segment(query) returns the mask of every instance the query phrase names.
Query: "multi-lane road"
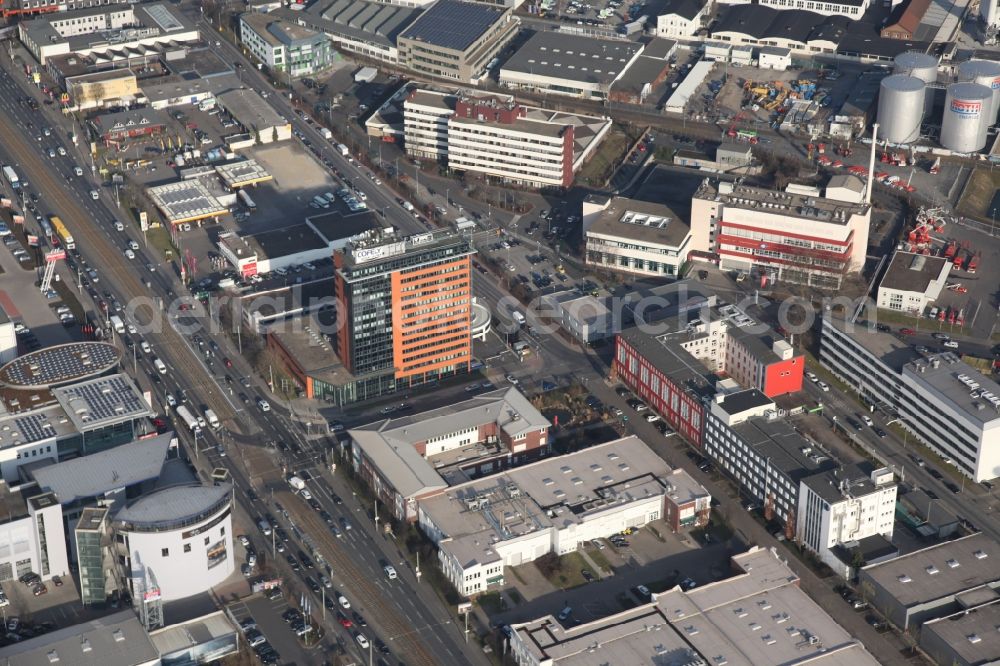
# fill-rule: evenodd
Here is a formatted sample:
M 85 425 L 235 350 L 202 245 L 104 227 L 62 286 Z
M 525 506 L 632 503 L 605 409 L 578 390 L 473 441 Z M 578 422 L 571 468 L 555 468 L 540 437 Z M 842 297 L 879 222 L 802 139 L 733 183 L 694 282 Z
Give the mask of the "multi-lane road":
M 249 479 L 234 459 L 241 447 L 264 446 L 266 442 L 298 441 L 285 461 L 294 469 L 310 469 L 315 478 L 323 477 L 323 443 L 307 440 L 280 406 L 261 414 L 254 406 L 257 398 L 266 394 L 253 385 L 231 389 L 209 368 L 190 337 L 177 332 L 172 323 L 191 314 L 170 307 L 175 296 L 184 293 L 173 275 L 165 270 L 148 271 L 146 258 L 126 259 L 123 249 L 130 238 L 141 240 L 133 227 L 117 232 L 113 221 L 123 218 L 115 211 L 113 192 L 94 183 L 81 155 L 65 140 L 71 132 L 49 108 L 36 112 L 18 100 L 36 92 L 15 73 L 0 70 L 0 125 L 7 140 L 0 148 L 0 160 L 13 166 L 39 196 L 39 213 L 60 215 L 75 237 L 82 262 L 98 271 L 100 282 L 92 285 L 94 298 L 98 289 L 124 305 L 124 316 L 141 327 L 139 334 L 122 336 L 132 349 L 134 364 L 128 364 L 142 384 L 151 384 L 155 403 L 165 405 L 167 392 L 177 396 L 182 390 L 195 408 L 210 407 L 233 432 L 231 437 L 206 433 L 199 447 L 209 466 L 228 466 L 237 487 L 237 496 L 249 517 L 275 512 L 269 503 L 251 500 Z M 290 496 L 285 503 L 292 517 L 335 570 L 332 577 L 347 597 L 355 599 L 367 610 L 373 633 L 386 641 L 397 655 L 405 655 L 409 664 L 477 663 L 484 658 L 465 646 L 447 611 L 402 563 L 395 545 L 376 535 L 356 500 L 338 478 L 330 484 L 345 498 L 338 505 L 325 489 L 315 493 L 331 515 L 354 515 L 355 530 L 345 538 L 336 539 L 316 513 Z M 393 561 L 400 573 L 396 591 L 381 589 L 381 561 Z M 227 340 L 220 336 L 214 341 L 218 348 L 242 364 Z M 163 378 L 151 367 L 154 355 L 165 362 L 169 371 Z M 396 202 L 381 193 L 372 193 L 378 205 L 397 207 Z M 142 339 L 152 347 L 152 354 L 141 354 L 135 348 Z M 48 148 L 56 149 L 63 144 L 68 154 L 48 157 Z M 248 394 L 249 407 L 235 399 L 236 390 Z M 86 169 L 84 177 L 75 176 L 73 168 L 79 164 Z M 232 370 L 236 376 L 251 376 L 248 368 Z M 400 209 L 401 215 L 411 226 L 417 222 Z M 182 439 L 191 447 L 190 433 L 180 432 Z M 259 483 L 254 495 L 262 498 L 264 489 Z M 331 631 L 343 631 L 329 617 Z M 101 196 L 95 201 L 89 192 L 97 188 Z M 153 303 L 153 307 L 131 307 L 137 303 Z M 42 128 L 52 126 L 51 136 L 45 136 Z M 299 131 L 312 131 L 303 122 Z M 210 330 L 199 334 L 211 340 Z M 349 635 L 346 644 L 357 649 Z M 279 488 L 276 497 L 288 492 Z M 98 303 L 89 304 L 98 313 Z

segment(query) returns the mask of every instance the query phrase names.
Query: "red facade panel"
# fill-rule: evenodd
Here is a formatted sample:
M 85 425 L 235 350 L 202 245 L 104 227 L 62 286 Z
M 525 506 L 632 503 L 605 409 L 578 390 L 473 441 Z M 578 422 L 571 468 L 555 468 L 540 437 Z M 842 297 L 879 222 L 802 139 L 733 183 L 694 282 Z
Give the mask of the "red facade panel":
M 619 336 L 616 337 L 615 370 L 617 375 L 633 392 L 656 412 L 677 432 L 697 447 L 701 447 L 701 425 L 704 419 L 704 409 L 700 401 L 690 397 L 683 388 L 652 365 Z M 661 390 L 654 392 L 652 384 L 655 377 Z M 636 361 L 637 372 L 631 372 L 632 358 Z M 625 356 L 624 362 L 620 361 L 620 353 L 618 349 L 624 350 Z M 644 369 L 647 380 L 643 382 Z
M 797 392 L 802 390 L 805 361 L 803 356 L 797 356 L 790 359 L 778 361 L 767 365 L 764 371 L 764 381 L 761 390 L 765 395 L 771 398 L 789 393 Z

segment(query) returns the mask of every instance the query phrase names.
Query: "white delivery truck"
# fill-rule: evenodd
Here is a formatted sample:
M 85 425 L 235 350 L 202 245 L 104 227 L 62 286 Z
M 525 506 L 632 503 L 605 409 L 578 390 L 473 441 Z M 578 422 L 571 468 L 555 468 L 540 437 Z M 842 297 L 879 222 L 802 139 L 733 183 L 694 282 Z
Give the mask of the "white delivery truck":
M 167 374 L 167 366 L 158 358 L 154 358 L 154 365 L 157 370 L 160 374 Z
M 213 429 L 218 429 L 221 427 L 221 423 L 218 418 L 214 411 L 210 409 L 205 409 L 205 418 L 209 426 Z
M 513 319 L 519 326 L 522 326 L 527 322 L 525 317 L 520 311 L 514 310 L 510 313 Z
M 343 144 L 339 144 L 338 143 L 337 148 L 341 155 L 345 157 L 349 156 L 349 150 L 347 146 Z
M 333 136 L 332 131 L 328 128 L 320 128 L 320 132 L 323 137 L 328 140 L 332 140 Z
M 304 480 L 300 477 L 293 475 L 288 480 L 289 485 L 305 499 L 308 500 L 312 499 L 312 495 L 307 488 Z
M 116 332 L 120 334 L 124 334 L 126 329 L 123 320 L 117 315 L 111 315 L 109 320 L 113 327 Z
M 196 418 L 185 405 L 182 405 L 177 408 L 176 413 L 180 417 L 191 432 L 196 434 L 200 433 L 201 429 Z

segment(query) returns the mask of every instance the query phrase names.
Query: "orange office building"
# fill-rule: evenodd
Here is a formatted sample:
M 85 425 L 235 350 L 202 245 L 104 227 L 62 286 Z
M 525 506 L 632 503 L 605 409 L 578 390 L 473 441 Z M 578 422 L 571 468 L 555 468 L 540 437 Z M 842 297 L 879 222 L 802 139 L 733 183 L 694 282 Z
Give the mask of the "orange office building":
M 340 311 L 340 322 L 336 338 L 337 356 L 355 379 L 361 394 L 372 396 L 396 390 L 401 387 L 421 384 L 468 370 L 472 359 L 472 312 L 471 257 L 474 251 L 466 239 L 451 232 L 436 231 L 402 238 L 382 233 L 365 235 L 335 254 L 335 293 Z

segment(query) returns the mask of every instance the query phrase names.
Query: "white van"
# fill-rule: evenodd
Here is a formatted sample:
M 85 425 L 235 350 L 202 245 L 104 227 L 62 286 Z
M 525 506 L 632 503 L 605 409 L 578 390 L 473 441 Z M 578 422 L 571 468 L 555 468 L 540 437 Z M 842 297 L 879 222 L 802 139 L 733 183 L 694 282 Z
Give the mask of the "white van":
M 140 347 L 143 352 L 147 354 L 151 353 L 151 348 L 148 342 L 144 340 L 140 343 Z
M 526 319 L 524 315 L 520 312 L 516 310 L 511 312 L 512 319 L 519 325 L 522 326 L 526 323 Z
M 167 366 L 158 358 L 154 358 L 154 365 L 160 374 L 167 374 Z

